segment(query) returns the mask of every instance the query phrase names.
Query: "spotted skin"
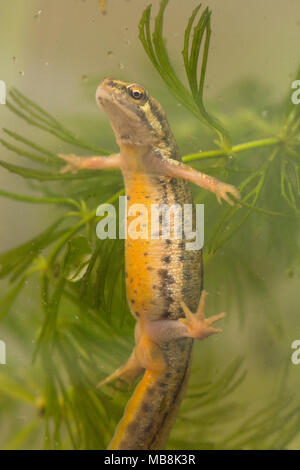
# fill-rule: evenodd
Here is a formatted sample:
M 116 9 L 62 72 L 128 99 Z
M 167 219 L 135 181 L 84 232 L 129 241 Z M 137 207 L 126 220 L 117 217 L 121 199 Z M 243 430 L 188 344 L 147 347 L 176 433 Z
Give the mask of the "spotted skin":
M 228 192 L 238 198 L 239 194 L 235 188 L 194 170 L 181 163 L 181 157 L 164 111 L 159 103 L 141 86 L 107 78 L 99 86 L 96 93 L 96 101 L 108 115 L 121 153 L 107 157 L 95 157 L 81 158 L 74 155 L 59 155 L 68 163 L 62 171 L 75 171 L 86 168 L 94 169 L 119 168 L 123 175 L 127 198 L 127 225 L 128 235 L 125 241 L 126 283 L 127 297 L 131 312 L 137 321 L 135 331 L 136 347 L 126 364 L 98 385 L 102 386 L 118 379 L 131 384 L 143 373 L 143 377 L 133 393 L 108 449 L 124 450 L 162 449 L 166 444 L 186 387 L 190 370 L 193 338 L 202 339 L 218 331 L 211 325 L 222 317 L 223 313 L 205 320 L 203 311 L 204 299 L 201 295 L 203 288 L 203 267 L 201 250 L 187 250 L 185 239 L 177 239 L 171 236 L 164 238 L 161 216 L 156 239 L 151 238 L 147 228 L 147 217 L 142 209 L 137 213 L 132 211 L 135 204 L 142 204 L 149 215 L 153 204 L 170 206 L 176 204 L 183 210 L 185 204 L 192 204 L 192 197 L 187 180 L 216 193 L 218 200 L 224 199 L 231 203 Z M 144 230 L 145 237 L 133 238 L 138 216 L 140 231 Z M 175 219 L 171 217 L 171 235 Z M 197 311 L 196 316 L 189 313 Z
M 144 316 L 154 321 L 161 319 L 176 319 L 184 315 L 179 304 L 182 299 L 192 311 L 196 310 L 201 294 L 203 274 L 201 251 L 186 251 L 184 242 L 175 239 L 161 240 L 134 240 L 126 239 L 126 271 L 129 275 L 126 279 L 127 293 L 132 314 L 136 317 L 136 310 L 140 313 L 139 320 Z M 187 383 L 190 367 L 193 339 L 181 338 L 159 345 L 166 368 L 164 373 L 147 371 L 127 406 L 124 416 L 110 445 L 110 449 L 160 449 L 164 447 Z M 182 205 L 192 202 L 192 197 L 187 183 L 182 180 L 172 180 L 168 178 L 159 181 L 144 174 L 138 175 L 125 177 L 126 192 L 130 195 L 130 203 L 141 202 L 148 207 L 152 202 L 168 204 L 178 203 Z M 150 193 L 152 198 L 146 198 Z

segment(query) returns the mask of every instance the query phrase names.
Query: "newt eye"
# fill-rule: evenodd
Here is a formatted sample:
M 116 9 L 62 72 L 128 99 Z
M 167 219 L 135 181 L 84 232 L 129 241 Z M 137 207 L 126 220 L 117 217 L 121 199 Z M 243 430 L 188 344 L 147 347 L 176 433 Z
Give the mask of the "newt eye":
M 145 93 L 144 89 L 138 86 L 129 86 L 128 89 L 130 96 L 136 100 L 139 100 L 143 98 L 145 94 Z

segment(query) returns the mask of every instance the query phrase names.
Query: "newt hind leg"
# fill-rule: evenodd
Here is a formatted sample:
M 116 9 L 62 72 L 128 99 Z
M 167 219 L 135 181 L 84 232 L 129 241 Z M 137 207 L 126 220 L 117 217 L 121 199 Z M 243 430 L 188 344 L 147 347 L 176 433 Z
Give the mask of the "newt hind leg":
M 223 331 L 219 328 L 216 328 L 212 325 L 217 321 L 224 318 L 226 314 L 223 312 L 219 314 L 212 316 L 208 318 L 205 318 L 205 307 L 207 292 L 202 290 L 200 301 L 196 312 L 197 313 L 193 314 L 183 301 L 181 302 L 181 306 L 185 314 L 185 318 L 182 318 L 178 320 L 187 328 L 188 336 L 197 339 L 203 339 L 215 333 Z
M 145 323 L 145 329 L 148 336 L 152 341 L 158 344 L 161 344 L 168 341 L 184 337 L 188 337 L 196 339 L 203 339 L 215 333 L 223 331 L 222 330 L 214 327 L 213 324 L 217 321 L 225 317 L 225 312 L 206 318 L 205 317 L 205 302 L 207 293 L 203 290 L 196 313 L 194 315 L 183 301 L 180 305 L 186 317 L 175 320 L 159 320 Z
M 98 383 L 97 388 L 98 390 L 103 386 L 111 383 L 115 381 L 117 386 L 121 387 L 124 384 L 128 386 L 132 385 L 138 377 L 142 375 L 144 371 L 144 367 L 140 363 L 137 357 L 136 353 L 136 349 L 134 349 L 131 355 L 126 363 L 119 368 L 113 373 L 105 379 Z

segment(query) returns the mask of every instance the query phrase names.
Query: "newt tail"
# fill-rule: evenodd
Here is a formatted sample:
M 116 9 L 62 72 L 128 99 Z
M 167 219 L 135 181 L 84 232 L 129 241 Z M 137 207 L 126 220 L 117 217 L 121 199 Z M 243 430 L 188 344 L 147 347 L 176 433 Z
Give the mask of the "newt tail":
M 183 345 L 186 353 L 185 368 L 180 367 L 180 373 L 174 369 L 170 368 L 163 374 L 156 374 L 147 370 L 128 403 L 126 407 L 124 415 L 108 448 L 114 450 L 132 449 L 137 450 L 148 449 L 162 449 L 166 446 L 169 434 L 176 417 L 177 412 L 184 394 L 189 374 L 190 366 L 190 357 L 192 350 L 192 340 L 187 340 L 188 344 Z

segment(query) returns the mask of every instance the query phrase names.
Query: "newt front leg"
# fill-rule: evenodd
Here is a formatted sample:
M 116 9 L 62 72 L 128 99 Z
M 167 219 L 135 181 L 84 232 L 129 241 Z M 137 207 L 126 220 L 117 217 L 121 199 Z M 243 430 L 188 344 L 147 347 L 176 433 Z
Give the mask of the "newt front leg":
M 232 185 L 223 182 L 207 174 L 200 172 L 185 164 L 179 161 L 164 157 L 157 153 L 151 156 L 151 166 L 160 174 L 172 177 L 181 178 L 191 182 L 211 192 L 215 193 L 219 203 L 221 203 L 223 199 L 231 205 L 234 205 L 234 200 L 227 195 L 232 195 L 234 199 L 239 200 L 241 197 L 240 193 L 237 188 Z
M 227 194 L 231 195 L 237 200 L 241 198 L 240 192 L 233 186 L 223 182 L 211 176 L 198 171 L 180 162 L 170 159 L 166 159 L 152 155 L 148 157 L 149 172 L 154 170 L 159 174 L 184 179 L 193 183 L 216 194 L 218 202 L 221 203 L 222 198 L 232 206 L 234 202 Z M 61 171 L 61 173 L 71 172 L 75 173 L 79 170 L 86 169 L 95 170 L 116 168 L 121 169 L 121 154 L 113 154 L 109 156 L 101 156 L 79 157 L 73 154 L 58 154 L 59 157 L 63 159 L 68 163 Z
M 115 168 L 120 168 L 120 154 L 113 154 L 109 156 L 100 156 L 80 157 L 73 154 L 58 154 L 58 156 L 67 162 L 66 166 L 62 168 L 61 173 L 71 172 L 75 174 L 78 170 L 87 169 L 95 170 Z

